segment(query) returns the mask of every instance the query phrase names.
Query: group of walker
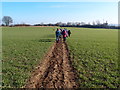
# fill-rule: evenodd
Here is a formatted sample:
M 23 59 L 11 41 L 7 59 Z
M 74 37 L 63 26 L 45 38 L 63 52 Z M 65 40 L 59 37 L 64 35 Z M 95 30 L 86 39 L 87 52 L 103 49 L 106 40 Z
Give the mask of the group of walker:
M 65 42 L 67 37 L 69 36 L 70 38 L 71 31 L 64 28 L 65 29 L 58 29 L 58 27 L 55 33 L 56 35 L 56 41 L 57 43 L 61 40 L 59 39 L 63 37 L 63 41 Z

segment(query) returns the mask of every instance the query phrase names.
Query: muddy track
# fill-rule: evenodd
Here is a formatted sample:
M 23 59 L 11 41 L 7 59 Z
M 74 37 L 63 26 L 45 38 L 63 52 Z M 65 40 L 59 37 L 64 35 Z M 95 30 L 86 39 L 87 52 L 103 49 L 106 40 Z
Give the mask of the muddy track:
M 36 69 L 33 73 L 31 77 L 28 81 L 26 85 L 25 84 L 25 88 L 77 88 L 78 86 L 76 82 L 76 78 L 75 73 L 70 63 L 71 62 L 69 58 L 69 54 L 67 46 L 67 44 L 61 41 L 58 43 L 54 43 L 54 44 L 51 49 L 48 53 L 43 61 Z

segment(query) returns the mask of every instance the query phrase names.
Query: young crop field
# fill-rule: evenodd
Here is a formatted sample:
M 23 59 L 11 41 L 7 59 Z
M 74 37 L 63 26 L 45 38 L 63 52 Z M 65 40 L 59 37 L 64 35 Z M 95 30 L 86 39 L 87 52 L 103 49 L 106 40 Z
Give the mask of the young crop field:
M 71 29 L 72 33 L 71 37 L 68 40 L 68 45 L 71 52 L 71 56 L 73 59 L 73 64 L 75 68 L 78 72 L 79 82 L 80 87 L 95 88 L 115 88 L 119 87 L 120 81 L 119 83 L 118 65 L 118 30 L 106 29 L 97 29 L 79 28 L 68 28 Z
M 2 46 L 3 50 L 3 59 L 2 68 L 3 76 L 2 74 L 3 83 L 3 87 L 21 87 L 23 86 L 30 75 L 31 72 L 29 71 L 33 71 L 34 68 L 39 64 L 41 59 L 42 59 L 44 55 L 48 50 L 55 40 L 54 32 L 52 27 L 6 27 L 2 28 L 3 44 Z
M 70 56 L 72 59 L 72 64 L 77 72 L 78 79 L 78 83 L 81 88 L 114 88 L 119 87 L 120 81 L 119 83 L 118 64 L 118 30 L 106 29 L 98 29 L 80 28 L 76 28 L 72 27 L 74 28 L 68 28 L 66 29 L 70 29 L 72 33 L 70 38 L 69 36 L 67 39 L 67 44 L 70 51 Z M 2 74 L 3 83 L 3 87 L 21 87 L 25 84 L 27 79 L 30 77 L 31 73 L 40 62 L 48 50 L 53 44 L 55 40 L 55 32 L 54 27 L 4 27 L 2 30 L 3 40 L 2 45 L 3 57 L 2 68 L 3 76 Z M 59 48 L 55 47 L 56 49 L 57 50 L 53 50 L 56 55 L 56 53 L 60 54 L 59 51 L 63 52 L 62 45 L 57 45 L 61 47 Z M 49 60 L 53 62 L 55 61 L 53 60 Z M 50 65 L 50 66 L 54 66 L 54 65 L 55 64 Z M 60 69 L 58 67 L 56 71 Z M 62 66 L 66 67 L 65 64 Z M 59 66 L 60 65 L 55 65 L 55 66 Z M 64 43 L 62 43 L 63 45 L 64 47 Z M 64 60 L 60 62 L 64 62 Z M 53 68 L 51 67 L 51 71 Z M 66 73 L 62 73 L 65 74 L 66 76 Z M 52 74 L 47 74 L 50 75 Z M 58 76 L 60 75 L 55 75 Z

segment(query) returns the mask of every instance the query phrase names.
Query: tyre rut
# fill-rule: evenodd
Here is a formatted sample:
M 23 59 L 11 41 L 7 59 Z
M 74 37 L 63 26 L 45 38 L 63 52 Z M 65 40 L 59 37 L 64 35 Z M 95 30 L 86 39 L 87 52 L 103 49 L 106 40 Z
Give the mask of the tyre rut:
M 33 73 L 32 75 L 27 82 L 27 85 L 26 83 L 25 88 L 77 88 L 78 86 L 76 82 L 76 78 L 75 73 L 73 69 L 71 64 L 70 64 L 68 48 L 67 49 L 67 44 L 61 40 L 60 41 L 59 43 L 55 43 L 52 47 L 50 51 L 48 53 L 43 61 L 36 69 Z

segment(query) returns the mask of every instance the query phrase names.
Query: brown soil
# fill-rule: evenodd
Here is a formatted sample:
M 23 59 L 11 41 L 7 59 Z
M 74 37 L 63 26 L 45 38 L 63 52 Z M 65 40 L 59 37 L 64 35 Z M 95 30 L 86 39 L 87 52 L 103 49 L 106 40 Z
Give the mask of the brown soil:
M 59 43 L 54 43 L 54 44 L 51 49 L 48 53 L 43 61 L 36 69 L 33 73 L 31 77 L 28 81 L 26 85 L 25 84 L 25 88 L 77 88 L 78 86 L 76 82 L 76 75 L 71 65 L 70 57 L 69 56 L 69 52 L 67 46 L 68 45 L 64 42 L 60 41 Z

